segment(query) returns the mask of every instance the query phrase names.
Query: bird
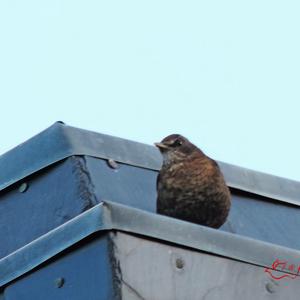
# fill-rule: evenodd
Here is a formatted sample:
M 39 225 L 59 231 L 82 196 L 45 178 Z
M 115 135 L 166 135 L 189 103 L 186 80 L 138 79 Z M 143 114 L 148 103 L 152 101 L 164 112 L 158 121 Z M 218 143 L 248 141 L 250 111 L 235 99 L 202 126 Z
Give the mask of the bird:
M 159 150 L 163 158 L 163 162 L 157 178 L 157 213 L 182 220 L 217 229 L 224 224 L 228 216 L 231 205 L 231 195 L 229 189 L 226 184 L 224 177 L 216 161 L 207 156 L 205 153 L 183 136 L 179 134 L 171 134 L 163 139 L 162 141 L 154 144 Z

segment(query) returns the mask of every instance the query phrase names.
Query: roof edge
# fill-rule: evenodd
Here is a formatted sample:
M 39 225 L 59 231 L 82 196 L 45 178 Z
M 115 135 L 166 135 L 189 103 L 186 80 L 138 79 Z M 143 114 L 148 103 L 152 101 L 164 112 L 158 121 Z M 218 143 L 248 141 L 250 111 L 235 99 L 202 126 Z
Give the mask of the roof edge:
M 91 156 L 103 159 L 113 159 L 121 163 L 154 170 L 159 170 L 162 162 L 161 156 L 158 150 L 153 146 L 116 137 L 77 128 L 66 125 L 61 122 L 57 122 L 48 128 L 25 142 L 0 156 L 0 191 L 13 184 L 38 171 L 70 156 L 77 155 L 84 155 Z M 300 206 L 300 182 L 240 167 L 219 161 L 218 163 L 223 173 L 228 186 L 237 189 L 295 205 Z
M 91 234 L 105 230 L 117 230 L 149 237 L 202 251 L 258 266 L 271 268 L 275 259 L 279 257 L 283 257 L 291 263 L 297 264 L 300 255 L 300 251 L 222 231 L 171 218 L 115 203 L 107 201 L 97 205 L 56 228 L 0 260 L 0 287 L 23 275 Z M 296 270 L 292 271 L 286 269 L 286 273 L 296 274 Z

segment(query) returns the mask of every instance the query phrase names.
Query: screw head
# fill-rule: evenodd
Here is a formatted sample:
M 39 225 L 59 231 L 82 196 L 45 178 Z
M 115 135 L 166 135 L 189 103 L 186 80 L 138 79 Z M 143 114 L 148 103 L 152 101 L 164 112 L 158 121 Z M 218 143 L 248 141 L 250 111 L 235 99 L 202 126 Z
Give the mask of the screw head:
M 111 159 L 109 159 L 108 158 L 107 163 L 110 168 L 117 170 L 115 169 L 119 169 L 119 165 L 118 164 L 115 160 Z
M 270 282 L 268 282 L 265 286 L 266 290 L 270 293 L 275 293 L 276 291 L 274 284 L 273 284 Z
M 177 270 L 178 269 L 183 269 L 184 267 L 184 262 L 182 258 L 177 258 L 175 262 Z
M 60 277 L 58 278 L 56 278 L 54 282 L 56 287 L 59 288 L 60 288 L 64 285 L 65 281 L 64 278 Z
M 25 182 L 23 182 L 19 187 L 19 191 L 20 193 L 24 193 L 28 188 L 28 184 Z

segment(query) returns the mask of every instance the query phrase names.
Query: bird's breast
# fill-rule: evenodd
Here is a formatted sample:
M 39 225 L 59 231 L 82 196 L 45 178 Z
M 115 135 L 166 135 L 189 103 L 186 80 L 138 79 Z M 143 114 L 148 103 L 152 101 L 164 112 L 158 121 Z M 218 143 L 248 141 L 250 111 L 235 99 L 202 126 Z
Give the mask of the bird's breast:
M 188 170 L 188 173 L 183 164 L 174 166 L 174 165 L 170 168 L 161 173 L 160 177 L 160 181 L 158 187 L 161 190 L 163 190 L 171 195 L 181 193 L 187 194 L 191 193 L 200 192 L 207 184 L 207 178 L 201 174 L 202 173 L 197 170 L 194 171 Z

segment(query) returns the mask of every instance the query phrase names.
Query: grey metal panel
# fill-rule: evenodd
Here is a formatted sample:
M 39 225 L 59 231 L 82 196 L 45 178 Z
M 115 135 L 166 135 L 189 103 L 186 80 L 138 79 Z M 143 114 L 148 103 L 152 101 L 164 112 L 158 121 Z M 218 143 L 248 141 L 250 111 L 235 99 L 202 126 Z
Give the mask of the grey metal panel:
M 67 126 L 58 122 L 31 139 L 8 152 L 0 156 L 0 190 L 1 190 L 26 177 L 56 162 L 73 155 L 86 155 L 106 159 L 113 159 L 117 161 L 139 167 L 159 170 L 161 163 L 161 157 L 158 151 L 152 146 L 106 135 Z M 224 163 L 218 162 L 225 175 L 226 180 L 229 186 L 235 188 L 300 206 L 300 183 L 295 181 L 282 178 L 242 168 Z
M 167 241 L 223 256 L 261 266 L 270 267 L 276 258 L 284 258 L 297 266 L 300 256 L 300 251 L 284 247 L 269 243 L 262 242 L 257 240 L 206 227 L 159 215 L 149 213 L 113 203 L 104 204 L 104 208 L 108 209 L 113 228 L 128 232 L 135 233 Z
M 300 288 L 300 277 L 293 280 L 288 278 L 278 281 L 273 280 L 264 270 L 264 268 L 229 259 L 158 242 L 158 241 L 144 239 L 120 232 L 117 232 L 113 237 L 116 259 L 120 268 L 119 272 L 121 285 L 121 291 L 123 299 L 179 300 L 217 300 L 221 299 L 228 300 L 279 299 L 296 299 Z
M 300 183 L 297 181 L 287 179 L 280 177 L 259 172 L 239 167 L 229 164 L 221 162 L 218 162 L 225 176 L 227 185 L 233 188 L 263 196 L 284 202 L 293 204 L 299 206 L 300 204 Z
M 276 258 L 284 259 L 295 265 L 299 263 L 300 251 L 295 250 L 251 239 L 221 231 L 162 216 L 114 203 L 107 202 L 99 204 L 34 241 L 4 258 L 0 260 L 0 286 L 5 284 L 31 270 L 37 266 L 70 246 L 95 232 L 105 230 L 110 230 L 114 229 L 137 234 L 170 242 L 222 256 L 255 265 L 265 267 L 271 267 Z M 286 271 L 293 274 L 297 271 Z

